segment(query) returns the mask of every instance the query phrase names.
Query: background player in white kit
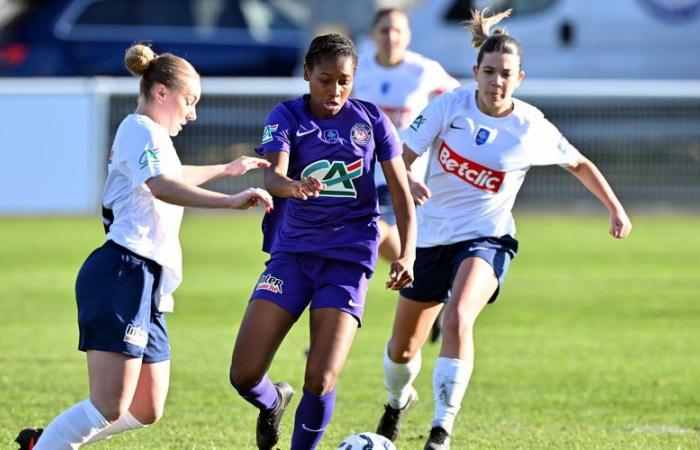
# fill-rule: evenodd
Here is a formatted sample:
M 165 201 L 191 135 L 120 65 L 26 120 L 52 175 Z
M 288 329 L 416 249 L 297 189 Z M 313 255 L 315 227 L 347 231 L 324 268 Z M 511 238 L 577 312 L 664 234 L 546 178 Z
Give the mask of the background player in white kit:
M 397 438 L 400 421 L 417 397 L 412 383 L 421 368 L 420 351 L 436 314 L 435 305 L 446 300 L 451 290 L 444 314 L 442 347 L 434 369 L 433 382 L 435 408 L 431 431 L 424 448 L 430 450 L 449 449 L 451 432 L 471 375 L 474 355 L 473 328 L 476 318 L 487 303 L 495 300 L 517 246 L 511 209 L 528 169 L 534 166 L 558 164 L 569 171 L 609 210 L 611 237 L 623 239 L 631 232 L 631 224 L 621 204 L 596 166 L 577 151 L 537 109 L 511 97 L 524 77 L 520 43 L 500 29 L 489 35 L 491 26 L 506 17 L 510 11 L 488 18 L 477 10 L 469 24 L 473 46 L 479 51 L 474 71 L 477 87 L 459 89 L 436 98 L 403 133 L 405 161 L 409 167 L 416 157 L 435 145 L 426 184 L 414 179 L 412 192 L 417 192 L 418 240 L 413 287 L 401 289 L 391 338 L 384 359 L 385 383 L 390 397 L 376 431 L 392 440 Z
M 459 82 L 449 75 L 439 63 L 407 49 L 410 42 L 411 34 L 408 17 L 399 9 L 380 9 L 375 15 L 372 27 L 372 38 L 376 46 L 376 53 L 367 52 L 360 55 L 352 96 L 359 99 L 369 101 L 380 107 L 399 131 L 408 127 L 419 113 L 434 96 L 459 87 Z M 375 178 L 379 199 L 381 216 L 379 221 L 381 237 L 379 251 L 381 256 L 388 261 L 394 261 L 399 253 L 398 233 L 386 181 L 381 171 L 376 171 Z M 417 160 L 412 168 L 414 177 L 422 179 L 427 168 L 428 159 L 426 155 Z
M 270 165 L 260 158 L 242 157 L 228 164 L 205 166 L 182 166 L 171 140 L 187 122 L 196 120 L 196 106 L 201 94 L 200 77 L 188 61 L 170 54 L 157 55 L 147 46 L 137 44 L 126 50 L 125 63 L 132 75 L 141 76 L 139 101 L 136 112 L 127 116 L 119 126 L 111 152 L 103 198 L 103 211 L 107 242 L 91 254 L 80 269 L 76 285 L 80 335 L 79 349 L 87 353 L 90 396 L 57 416 L 45 430 L 26 429 L 16 438 L 21 450 L 68 450 L 108 438 L 125 430 L 142 428 L 157 421 L 161 417 L 169 385 L 170 349 L 163 311 L 172 311 L 172 294 L 182 280 L 181 250 L 178 235 L 184 207 L 247 209 L 260 203 L 271 209 L 272 199 L 265 190 L 252 188 L 235 195 L 222 194 L 196 187 L 204 182 L 223 176 L 241 175 L 251 169 Z

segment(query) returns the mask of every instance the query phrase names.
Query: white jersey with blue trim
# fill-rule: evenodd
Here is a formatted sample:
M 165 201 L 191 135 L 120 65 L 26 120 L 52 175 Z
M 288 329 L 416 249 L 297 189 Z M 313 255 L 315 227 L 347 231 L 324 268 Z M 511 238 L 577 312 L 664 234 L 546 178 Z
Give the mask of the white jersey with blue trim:
M 532 166 L 555 165 L 567 166 L 574 163 L 581 155 L 544 116 L 538 109 L 514 98 L 514 110 L 505 117 L 492 117 L 481 112 L 476 104 L 476 92 L 474 88 L 462 88 L 435 98 L 401 135 L 405 144 L 419 156 L 432 147 L 427 181 L 432 197 L 422 206 L 417 208 L 418 230 L 418 248 L 449 244 L 480 237 L 514 235 L 516 230 L 511 210 L 526 173 Z
M 177 179 L 182 179 L 182 166 L 167 130 L 143 114 L 130 114 L 121 123 L 117 131 L 110 154 L 107 178 L 103 194 L 103 206 L 113 211 L 114 218 L 107 232 L 108 239 L 144 257 L 155 261 L 163 267 L 160 286 L 161 299 L 158 306 L 160 311 L 173 311 L 173 293 L 182 280 L 182 254 L 179 239 L 179 231 L 183 213 L 183 207 L 164 202 L 154 197 L 146 183 L 149 178 L 166 174 Z
M 406 51 L 403 62 L 393 67 L 385 67 L 378 64 L 374 52 L 365 53 L 359 58 L 354 84 L 352 97 L 374 103 L 386 114 L 398 130 L 406 128 L 434 96 L 454 89 L 460 86 L 459 82 L 447 73 L 438 62 L 411 51 Z M 414 175 L 422 179 L 427 169 L 427 156 L 415 162 L 413 168 Z M 387 185 L 382 170 L 376 170 L 375 175 L 375 185 Z

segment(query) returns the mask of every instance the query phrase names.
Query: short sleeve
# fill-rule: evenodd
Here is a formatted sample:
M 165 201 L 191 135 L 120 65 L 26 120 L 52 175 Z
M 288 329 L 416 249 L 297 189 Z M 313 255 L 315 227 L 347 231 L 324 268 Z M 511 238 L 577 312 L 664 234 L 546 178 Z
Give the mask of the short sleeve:
M 374 127 L 377 160 L 381 162 L 389 160 L 399 156 L 402 154 L 402 148 L 400 139 L 397 131 L 395 127 L 388 118 L 382 111 L 379 111 L 379 117 Z
M 431 95 L 436 96 L 446 92 L 451 91 L 461 86 L 460 83 L 454 78 L 437 62 L 433 61 L 429 66 L 429 74 L 428 79 L 432 81 L 433 84 L 430 89 Z
M 149 179 L 163 174 L 167 165 L 164 161 L 170 153 L 175 151 L 169 136 L 159 134 L 155 130 L 148 128 L 143 128 L 141 132 L 131 138 L 127 145 L 120 149 L 123 151 L 121 158 L 125 163 L 128 170 L 132 188 L 136 188 L 144 183 Z
M 555 126 L 543 118 L 536 128 L 535 134 L 533 135 L 531 161 L 532 166 L 558 165 L 569 166 L 575 163 L 581 155 L 573 145 L 571 145 L 568 141 Z
M 290 152 L 291 140 L 290 138 L 293 134 L 296 121 L 286 107 L 282 104 L 278 104 L 270 113 L 264 126 L 260 146 L 254 150 L 260 155 L 264 155 L 269 152 L 280 152 L 278 151 Z
M 441 95 L 430 102 L 426 107 L 407 128 L 401 131 L 400 136 L 404 143 L 417 155 L 421 155 L 429 149 L 433 142 L 441 133 L 448 99 L 446 95 Z

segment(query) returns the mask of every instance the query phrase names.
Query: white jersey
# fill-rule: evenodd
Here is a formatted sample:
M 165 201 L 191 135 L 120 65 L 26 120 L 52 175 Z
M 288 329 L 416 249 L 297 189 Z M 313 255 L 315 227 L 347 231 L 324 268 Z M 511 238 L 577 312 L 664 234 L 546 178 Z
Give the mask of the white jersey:
M 386 114 L 398 130 L 406 128 L 429 102 L 432 97 L 459 87 L 459 82 L 449 75 L 438 62 L 411 51 L 407 51 L 403 62 L 396 66 L 390 67 L 383 67 L 377 63 L 374 53 L 367 53 L 361 56 L 358 62 L 353 91 L 353 97 L 375 103 Z M 417 178 L 423 179 L 427 169 L 428 155 L 415 161 L 411 168 Z M 387 185 L 382 170 L 375 170 L 375 185 Z
M 511 211 L 517 194 L 530 167 L 542 165 L 571 165 L 580 157 L 579 153 L 545 117 L 537 108 L 516 99 L 513 112 L 504 117 L 497 118 L 481 113 L 476 104 L 476 91 L 472 88 L 462 88 L 434 99 L 428 106 L 401 135 L 406 145 L 418 154 L 424 154 L 432 145 L 431 160 L 426 182 L 433 196 L 422 206 L 417 208 L 418 228 L 418 248 L 449 244 L 480 237 L 515 235 L 515 226 Z
M 182 254 L 179 239 L 179 231 L 183 213 L 183 207 L 166 203 L 154 197 L 145 182 L 152 177 L 164 174 L 178 179 L 182 179 L 182 166 L 167 130 L 144 115 L 130 114 L 122 121 L 117 131 L 111 151 L 103 197 L 103 205 L 113 211 L 114 218 L 106 237 L 120 245 L 146 258 L 156 261 L 163 269 L 160 285 L 160 301 L 158 307 L 160 311 L 173 311 L 173 293 L 182 280 Z

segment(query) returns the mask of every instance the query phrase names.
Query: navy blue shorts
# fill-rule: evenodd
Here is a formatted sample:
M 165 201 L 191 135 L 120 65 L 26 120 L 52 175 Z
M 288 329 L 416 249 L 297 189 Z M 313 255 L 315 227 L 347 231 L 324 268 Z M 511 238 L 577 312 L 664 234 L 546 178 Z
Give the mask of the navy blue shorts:
M 492 266 L 497 277 L 499 285 L 488 303 L 495 301 L 503 283 L 511 260 L 517 252 L 519 242 L 508 234 L 500 237 L 491 237 L 479 238 L 446 245 L 423 248 L 417 248 L 416 259 L 414 266 L 414 281 L 412 287 L 402 289 L 400 293 L 403 297 L 416 301 L 441 301 L 445 303 L 448 299 L 454 278 L 462 261 L 470 257 L 478 257 L 483 259 Z
M 390 193 L 387 185 L 381 185 L 376 188 L 377 189 L 378 201 L 380 213 L 380 219 L 388 224 L 393 226 L 397 224 Z
M 79 347 L 80 351 L 95 350 L 120 353 L 142 359 L 145 364 L 170 360 L 170 348 L 164 314 L 157 309 L 157 295 L 162 268 L 155 262 L 138 255 L 112 241 L 107 241 L 103 246 L 92 252 L 80 269 L 76 283 L 76 296 L 78 309 L 79 337 Z

